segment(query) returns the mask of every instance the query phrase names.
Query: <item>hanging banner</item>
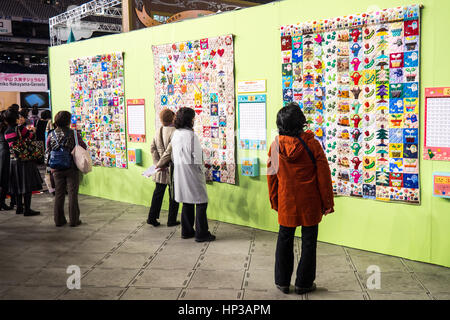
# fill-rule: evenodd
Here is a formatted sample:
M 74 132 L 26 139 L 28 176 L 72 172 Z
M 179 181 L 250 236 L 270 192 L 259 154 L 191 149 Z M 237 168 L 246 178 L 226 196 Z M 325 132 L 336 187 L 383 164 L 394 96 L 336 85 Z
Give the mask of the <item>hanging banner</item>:
M 33 91 L 34 92 L 44 92 L 48 91 L 47 78 L 47 74 L 22 74 L 4 73 L 0 73 L 0 91 L 23 92 Z
M 284 26 L 280 27 L 281 35 L 282 93 L 284 105 L 296 101 L 305 113 L 309 129 L 314 132 L 324 149 L 331 169 L 334 191 L 338 195 L 390 201 L 404 201 L 410 203 L 420 203 L 419 190 L 419 79 L 420 9 L 418 4 L 372 12 Z
M 71 95 L 72 127 L 81 131 L 81 136 L 87 145 L 95 166 L 119 168 L 127 168 L 127 159 L 125 105 L 124 73 L 123 52 L 112 53 L 74 59 L 69 61 L 69 65 L 71 84 Z
M 191 107 L 196 113 L 194 128 L 203 148 L 203 155 L 207 180 L 235 184 L 235 131 L 234 62 L 233 36 L 230 34 L 216 37 L 153 46 L 155 98 L 155 108 L 157 116 L 162 109 L 167 108 L 175 112 L 182 107 Z M 161 124 L 156 116 L 156 128 L 160 128 Z

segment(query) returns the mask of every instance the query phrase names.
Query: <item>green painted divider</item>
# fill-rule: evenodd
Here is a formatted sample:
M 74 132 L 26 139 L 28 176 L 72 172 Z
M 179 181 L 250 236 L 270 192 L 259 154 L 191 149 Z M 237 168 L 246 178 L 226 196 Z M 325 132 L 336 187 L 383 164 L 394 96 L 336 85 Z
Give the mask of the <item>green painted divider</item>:
M 154 132 L 155 116 L 153 105 L 154 98 L 152 45 L 204 38 L 231 33 L 235 35 L 235 80 L 267 79 L 267 111 L 268 141 L 272 141 L 274 136 L 276 111 L 281 107 L 281 62 L 279 26 L 286 24 L 364 12 L 372 8 L 386 8 L 416 3 L 411 1 L 373 0 L 369 1 L 353 0 L 340 1 L 330 0 L 313 1 L 299 0 L 286 0 L 257 7 L 115 35 L 92 39 L 50 48 L 50 67 L 51 95 L 54 111 L 70 109 L 70 83 L 68 59 L 120 51 L 124 52 L 126 99 L 144 98 L 146 102 L 147 137 L 150 142 Z M 420 161 L 421 184 L 421 205 L 411 205 L 342 197 L 336 198 L 335 213 L 324 218 L 319 229 L 319 240 L 342 245 L 450 267 L 450 200 L 432 197 L 432 171 L 450 171 L 450 162 Z M 276 212 L 270 209 L 265 175 L 255 178 L 239 176 L 237 186 L 217 183 L 208 185 L 209 202 L 208 215 L 211 219 L 273 231 L 278 229 Z M 450 28 L 450 1 L 438 0 L 423 0 L 421 36 L 421 139 L 423 144 L 424 87 L 450 86 L 450 45 L 446 33 Z M 150 153 L 150 143 L 128 143 L 128 147 L 143 149 L 143 166 L 129 165 L 128 169 L 96 168 L 84 177 L 80 189 L 80 193 L 121 201 L 149 206 L 155 185 L 152 181 L 141 176 L 144 169 L 152 164 Z M 262 163 L 266 161 L 266 152 L 237 150 L 237 164 L 244 157 L 259 157 Z

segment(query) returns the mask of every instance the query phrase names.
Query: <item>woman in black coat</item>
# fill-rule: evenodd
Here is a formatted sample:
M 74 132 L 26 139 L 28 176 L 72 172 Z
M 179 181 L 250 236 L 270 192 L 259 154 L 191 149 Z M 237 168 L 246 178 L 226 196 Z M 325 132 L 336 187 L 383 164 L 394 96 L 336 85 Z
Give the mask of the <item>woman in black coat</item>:
M 5 132 L 5 138 L 9 145 L 11 158 L 10 169 L 9 192 L 15 197 L 17 206 L 16 211 L 17 214 L 24 214 L 24 216 L 30 216 L 39 215 L 40 211 L 35 211 L 31 209 L 31 200 L 33 191 L 38 191 L 42 189 L 42 179 L 38 170 L 35 162 L 31 160 L 21 160 L 21 151 L 14 150 L 14 147 L 20 139 L 26 141 L 34 139 L 34 133 L 35 129 L 29 130 L 25 127 L 26 117 L 25 119 L 26 114 L 22 113 L 20 115 L 14 110 L 9 109 L 5 112 L 4 116 L 8 126 Z
M 5 201 L 9 186 L 10 172 L 10 153 L 8 144 L 5 138 L 4 134 L 7 128 L 7 125 L 4 118 L 4 110 L 0 114 L 0 210 L 11 210 L 13 207 L 6 205 Z

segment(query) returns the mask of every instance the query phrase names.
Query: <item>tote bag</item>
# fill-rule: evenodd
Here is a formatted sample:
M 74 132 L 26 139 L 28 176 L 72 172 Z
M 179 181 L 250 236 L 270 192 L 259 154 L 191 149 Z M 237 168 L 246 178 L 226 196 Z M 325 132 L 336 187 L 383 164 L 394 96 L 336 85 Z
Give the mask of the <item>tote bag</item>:
M 15 158 L 19 159 L 23 161 L 30 161 L 43 159 L 44 153 L 43 145 L 38 141 L 28 139 L 24 139 L 19 131 L 18 127 L 16 125 L 15 132 L 17 136 L 17 139 L 10 148 L 11 153 L 15 156 Z
M 72 155 L 77 168 L 84 174 L 86 174 L 92 171 L 92 160 L 88 150 L 86 150 L 78 144 L 77 132 L 78 131 L 74 130 L 75 146 L 72 152 Z

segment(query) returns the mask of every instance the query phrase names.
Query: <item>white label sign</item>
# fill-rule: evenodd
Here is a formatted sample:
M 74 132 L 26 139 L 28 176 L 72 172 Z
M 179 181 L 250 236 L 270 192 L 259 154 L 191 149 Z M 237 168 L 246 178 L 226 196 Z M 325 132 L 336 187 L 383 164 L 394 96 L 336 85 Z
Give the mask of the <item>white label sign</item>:
M 7 91 L 26 92 L 30 91 L 35 92 L 44 92 L 48 91 L 47 80 L 47 74 L 20 74 L 4 73 L 0 73 L 0 91 Z
M 254 80 L 242 81 L 238 81 L 238 93 L 251 93 L 266 92 L 266 80 L 262 79 L 264 80 Z
M 131 135 L 144 135 L 146 134 L 145 125 L 145 109 L 144 105 L 130 105 L 129 103 L 128 108 L 128 134 Z

